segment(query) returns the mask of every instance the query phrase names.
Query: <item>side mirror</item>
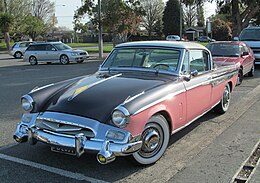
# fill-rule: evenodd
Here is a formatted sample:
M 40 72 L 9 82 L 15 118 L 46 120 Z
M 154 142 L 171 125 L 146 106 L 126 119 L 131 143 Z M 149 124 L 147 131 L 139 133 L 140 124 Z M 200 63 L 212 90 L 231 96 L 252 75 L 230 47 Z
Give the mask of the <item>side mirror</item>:
M 198 71 L 196 70 L 192 70 L 189 75 L 183 77 L 184 80 L 188 82 L 189 81 L 190 81 L 192 77 L 194 77 L 198 75 Z
M 198 75 L 198 70 L 192 70 L 190 73 L 190 75 L 194 77 Z
M 242 52 L 241 56 L 243 56 L 241 57 L 246 56 L 250 54 L 247 52 Z
M 234 41 L 239 41 L 239 38 L 238 37 L 234 37 L 233 40 Z

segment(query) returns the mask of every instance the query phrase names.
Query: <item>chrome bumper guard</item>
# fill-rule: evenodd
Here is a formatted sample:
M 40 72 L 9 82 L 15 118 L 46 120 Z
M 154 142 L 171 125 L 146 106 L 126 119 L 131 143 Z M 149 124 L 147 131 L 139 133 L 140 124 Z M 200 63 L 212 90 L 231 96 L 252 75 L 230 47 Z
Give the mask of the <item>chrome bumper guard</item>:
M 14 135 L 14 139 L 19 143 L 28 141 L 30 144 L 34 145 L 38 141 L 45 143 L 51 146 L 55 146 L 67 148 L 74 149 L 76 157 L 79 157 L 87 150 L 99 151 L 97 155 L 97 159 L 99 163 L 104 164 L 110 163 L 110 162 L 114 161 L 116 156 L 123 156 L 131 154 L 139 150 L 142 145 L 142 141 L 138 137 L 134 139 L 129 132 L 116 128 L 122 133 L 123 131 L 129 140 L 124 139 L 122 142 L 118 141 L 114 141 L 110 139 L 106 138 L 100 139 L 93 138 L 87 139 L 83 133 L 76 134 L 75 136 L 62 134 L 56 132 L 39 129 L 36 128 L 35 123 L 37 116 L 33 116 L 30 122 L 26 122 L 22 121 L 23 122 L 18 123 L 16 131 Z M 102 130 L 107 129 L 111 126 L 108 125 L 97 122 Z M 116 127 L 110 127 L 114 130 Z

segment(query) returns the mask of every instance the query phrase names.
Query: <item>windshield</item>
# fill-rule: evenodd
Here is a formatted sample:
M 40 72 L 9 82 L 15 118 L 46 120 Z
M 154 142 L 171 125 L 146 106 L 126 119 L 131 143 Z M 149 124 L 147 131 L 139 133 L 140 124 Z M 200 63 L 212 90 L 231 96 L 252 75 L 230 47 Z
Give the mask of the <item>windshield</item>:
M 260 41 L 260 29 L 245 29 L 241 32 L 240 36 L 240 40 L 243 41 Z
M 59 50 L 61 50 L 72 49 L 72 48 L 65 44 L 61 43 L 56 43 L 58 44 L 52 44 Z
M 173 49 L 155 48 L 118 48 L 120 49 L 115 49 L 103 65 L 102 68 L 112 68 L 110 67 L 116 68 L 120 67 L 131 68 L 146 68 L 160 70 L 172 71 L 173 72 L 177 70 L 177 68 L 180 56 L 180 50 Z
M 212 43 L 214 44 L 210 44 L 207 46 L 210 51 L 211 51 L 212 55 L 212 56 L 225 57 L 239 57 L 239 45 L 237 44 L 221 43 Z

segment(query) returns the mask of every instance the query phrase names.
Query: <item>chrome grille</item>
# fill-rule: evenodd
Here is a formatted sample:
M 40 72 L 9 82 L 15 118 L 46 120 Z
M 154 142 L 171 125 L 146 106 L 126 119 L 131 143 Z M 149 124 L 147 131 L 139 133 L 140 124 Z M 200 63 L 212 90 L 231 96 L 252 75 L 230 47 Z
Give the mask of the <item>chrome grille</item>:
M 61 122 L 50 121 L 42 119 L 37 119 L 36 122 L 36 126 L 38 129 L 51 131 L 54 132 L 62 134 L 75 136 L 77 134 L 82 133 L 87 137 L 91 138 L 95 137 L 95 135 L 93 131 L 91 129 L 85 128 L 82 127 L 69 124 L 59 123 Z

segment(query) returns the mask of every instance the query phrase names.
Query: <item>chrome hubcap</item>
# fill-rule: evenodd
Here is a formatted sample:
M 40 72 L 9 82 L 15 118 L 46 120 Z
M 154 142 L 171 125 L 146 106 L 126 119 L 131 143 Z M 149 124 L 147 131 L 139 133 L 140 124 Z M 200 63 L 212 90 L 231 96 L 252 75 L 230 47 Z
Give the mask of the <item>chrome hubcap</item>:
M 230 93 L 227 87 L 226 86 L 224 91 L 223 98 L 223 107 L 226 108 L 228 107 L 230 99 Z
M 152 157 L 158 153 L 158 151 L 160 151 L 163 141 L 163 134 L 162 129 L 157 125 L 153 125 L 155 126 L 151 126 L 146 129 L 143 134 L 143 143 L 142 147 L 138 153 L 139 153 L 139 155 L 145 158 L 149 158 Z
M 30 63 L 35 64 L 36 63 L 36 59 L 33 57 L 30 58 Z

